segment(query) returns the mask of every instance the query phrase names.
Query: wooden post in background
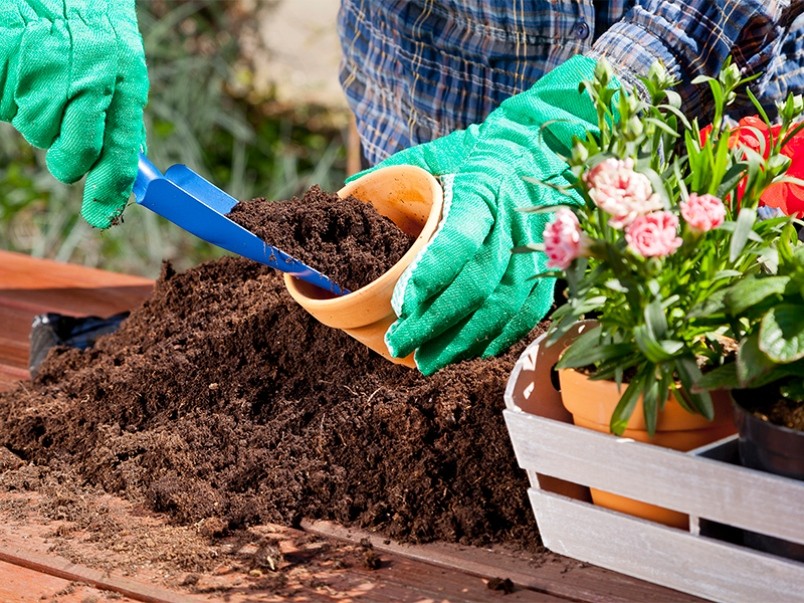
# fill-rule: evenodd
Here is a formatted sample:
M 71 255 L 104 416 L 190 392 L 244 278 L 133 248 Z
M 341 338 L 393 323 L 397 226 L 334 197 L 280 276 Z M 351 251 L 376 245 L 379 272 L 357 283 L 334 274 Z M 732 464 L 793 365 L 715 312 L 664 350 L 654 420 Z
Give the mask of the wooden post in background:
M 360 140 L 356 125 L 354 115 L 350 115 L 350 121 L 347 139 L 347 160 L 346 165 L 347 177 L 359 172 L 362 168 L 361 163 L 361 151 Z

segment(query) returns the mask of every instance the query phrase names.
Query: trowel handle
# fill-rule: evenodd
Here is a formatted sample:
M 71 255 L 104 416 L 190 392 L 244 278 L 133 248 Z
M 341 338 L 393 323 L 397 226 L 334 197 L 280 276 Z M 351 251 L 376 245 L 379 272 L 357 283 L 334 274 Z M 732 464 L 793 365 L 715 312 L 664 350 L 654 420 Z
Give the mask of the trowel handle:
M 147 188 L 150 182 L 163 177 L 162 173 L 144 154 L 140 153 L 138 164 L 138 173 L 135 180 L 132 191 L 138 203 L 142 202 Z

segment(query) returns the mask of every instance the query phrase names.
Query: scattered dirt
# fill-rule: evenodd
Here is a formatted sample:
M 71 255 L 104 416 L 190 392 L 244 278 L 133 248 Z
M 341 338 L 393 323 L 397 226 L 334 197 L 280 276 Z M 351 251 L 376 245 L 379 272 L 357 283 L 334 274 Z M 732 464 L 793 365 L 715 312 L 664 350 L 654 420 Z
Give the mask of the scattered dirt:
M 391 220 L 377 213 L 372 206 L 353 197 L 341 199 L 335 194 L 325 192 L 315 185 L 301 197 L 285 201 L 267 201 L 263 198 L 237 203 L 228 217 L 270 244 L 322 273 L 341 286 L 353 291 L 377 279 L 399 260 L 410 247 L 414 239 L 400 230 Z
M 166 585 L 171 591 L 210 596 L 225 596 L 227 601 L 254 601 L 248 593 L 272 593 L 282 600 L 290 600 L 302 593 L 345 599 L 359 587 L 360 576 L 344 575 L 343 568 L 366 568 L 368 550 L 365 544 L 339 542 L 272 524 L 265 524 L 225 535 L 214 531 L 215 518 L 184 526 L 170 525 L 165 515 L 149 511 L 142 506 L 105 493 L 99 488 L 88 485 L 68 467 L 23 465 L 0 476 L 0 515 L 3 519 L 0 538 L 4 547 L 68 559 L 73 563 L 112 575 L 129 577 L 141 583 Z M 116 599 L 114 593 L 96 598 L 84 597 L 81 601 Z

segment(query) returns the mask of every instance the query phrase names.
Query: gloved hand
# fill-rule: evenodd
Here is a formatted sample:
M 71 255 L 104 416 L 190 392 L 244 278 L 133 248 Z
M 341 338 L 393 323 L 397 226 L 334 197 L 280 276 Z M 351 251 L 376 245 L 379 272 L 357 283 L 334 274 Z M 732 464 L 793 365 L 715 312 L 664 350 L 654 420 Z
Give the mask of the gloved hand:
M 578 55 L 541 78 L 532 88 L 505 101 L 482 124 L 400 152 L 371 169 L 400 164 L 417 165 L 442 178 L 446 196 L 441 221 L 436 234 L 401 278 L 394 291 L 392 303 L 398 318 L 386 334 L 386 342 L 393 356 L 403 357 L 415 350 L 416 363 L 422 374 L 430 374 L 446 365 L 465 358 L 496 355 L 521 338 L 548 312 L 553 298 L 554 279 L 532 279 L 547 268 L 544 253 L 511 254 L 513 247 L 542 241 L 542 231 L 551 214 L 527 214 L 516 210 L 531 206 L 547 206 L 572 202 L 569 197 L 547 186 L 530 183 L 523 176 L 549 182 L 557 186 L 568 186 L 569 168 L 561 156 L 569 156 L 573 137 L 585 138 L 588 132 L 597 132 L 597 115 L 589 94 L 579 92 L 579 83 L 593 79 L 596 62 Z
M 86 174 L 82 215 L 92 226 L 106 228 L 121 214 L 129 197 L 137 171 L 138 155 L 145 144 L 145 130 L 142 116 L 148 93 L 148 79 L 142 42 L 137 25 L 134 0 L 4 0 L 0 9 L 0 120 L 10 122 L 33 146 L 49 149 L 46 158 L 49 171 L 59 180 L 71 184 Z

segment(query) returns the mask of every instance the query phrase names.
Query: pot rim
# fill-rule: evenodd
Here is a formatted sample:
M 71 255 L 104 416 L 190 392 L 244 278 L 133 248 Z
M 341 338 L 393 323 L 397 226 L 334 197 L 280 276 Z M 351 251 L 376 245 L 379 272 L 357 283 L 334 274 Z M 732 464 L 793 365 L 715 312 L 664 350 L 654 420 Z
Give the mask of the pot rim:
M 382 275 L 370 283 L 345 295 L 322 298 L 314 298 L 307 295 L 300 289 L 303 282 L 288 274 L 284 275 L 287 288 L 294 298 L 303 298 L 306 306 L 324 311 L 331 308 L 344 306 L 353 303 L 362 303 L 362 298 L 374 295 L 377 290 L 394 286 L 401 275 L 433 235 L 441 219 L 443 203 L 443 195 L 441 186 L 436 178 L 423 168 L 411 165 L 397 165 L 378 169 L 348 184 L 338 191 L 338 195 L 342 198 L 349 196 L 367 179 L 374 178 L 384 179 L 403 176 L 407 172 L 412 172 L 427 182 L 431 192 L 433 201 L 431 210 L 420 232 L 406 253 L 390 268 Z
M 773 431 L 776 436 L 781 438 L 790 445 L 800 446 L 804 447 L 804 430 L 795 429 L 766 420 L 761 419 L 754 415 L 751 411 L 744 407 L 734 395 L 734 391 L 730 391 L 730 395 L 735 412 L 739 418 L 738 420 L 745 420 L 751 427 L 752 431 L 756 432 L 757 430 L 766 431 Z M 748 390 L 736 390 L 739 391 L 750 391 Z

